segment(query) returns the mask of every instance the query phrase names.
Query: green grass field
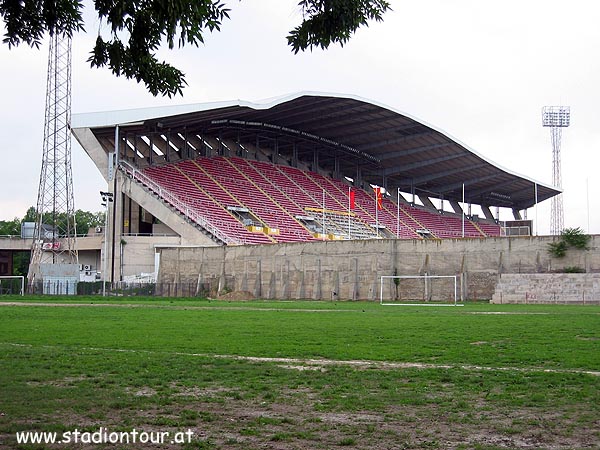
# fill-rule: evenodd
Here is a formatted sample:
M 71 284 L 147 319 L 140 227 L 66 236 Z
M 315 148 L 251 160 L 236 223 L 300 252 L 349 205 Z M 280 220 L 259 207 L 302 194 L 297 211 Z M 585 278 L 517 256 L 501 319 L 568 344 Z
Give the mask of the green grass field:
M 532 306 L 469 304 L 462 308 L 387 307 L 365 302 L 226 302 L 185 299 L 104 299 L 100 298 L 8 297 L 0 299 L 27 305 L 0 306 L 0 448 L 73 448 L 63 445 L 16 444 L 17 431 L 113 430 L 180 431 L 191 429 L 195 433 L 192 442 L 171 448 L 233 449 L 274 448 L 479 448 L 597 448 L 600 442 L 600 306 Z M 135 447 L 91 444 L 76 448 L 131 448 Z M 134 448 L 166 448 L 147 444 Z

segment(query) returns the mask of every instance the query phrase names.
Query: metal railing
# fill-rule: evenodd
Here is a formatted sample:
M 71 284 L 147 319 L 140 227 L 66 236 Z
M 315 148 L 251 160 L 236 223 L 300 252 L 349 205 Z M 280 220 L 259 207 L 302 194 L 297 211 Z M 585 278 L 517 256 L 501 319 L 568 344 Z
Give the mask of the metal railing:
M 191 208 L 174 194 L 158 184 L 143 173 L 124 161 L 120 161 L 119 167 L 133 179 L 141 184 L 156 194 L 162 199 L 187 217 L 191 221 L 200 226 L 226 244 L 243 244 L 240 240 L 232 237 L 223 232 L 212 224 L 209 220 L 202 216 L 195 210 Z

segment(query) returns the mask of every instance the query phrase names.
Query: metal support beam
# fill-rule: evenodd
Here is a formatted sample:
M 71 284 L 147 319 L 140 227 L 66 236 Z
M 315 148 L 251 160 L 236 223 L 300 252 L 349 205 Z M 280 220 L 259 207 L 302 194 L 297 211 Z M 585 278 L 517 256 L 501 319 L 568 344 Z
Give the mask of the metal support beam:
M 465 180 L 464 184 L 467 186 L 486 181 L 492 179 L 496 178 L 502 174 L 494 174 L 492 175 L 475 178 Z M 459 182 L 443 186 L 438 187 L 439 193 L 444 193 L 451 192 L 457 189 L 462 187 L 463 182 Z
M 449 142 L 442 144 L 437 144 L 425 146 L 421 146 L 387 153 L 379 157 L 379 161 L 382 162 L 392 159 L 400 157 L 407 156 L 418 153 L 445 147 L 453 145 Z
M 417 185 L 435 180 L 441 178 L 458 174 L 465 172 L 470 172 L 486 166 L 489 164 L 483 163 L 480 164 L 474 165 L 466 167 L 460 167 L 448 170 L 442 172 L 438 172 L 414 178 L 414 183 Z M 457 185 L 462 187 L 462 182 Z M 446 192 L 448 191 L 440 190 L 440 192 Z
M 423 138 L 432 135 L 434 132 L 431 130 L 427 132 L 416 133 L 416 134 L 398 137 L 391 139 L 376 141 L 366 145 L 362 145 L 358 147 L 361 150 L 365 151 L 374 149 L 390 145 L 395 145 L 403 143 L 419 138 Z M 381 130 L 376 132 L 372 132 L 373 136 L 381 135 Z M 364 134 L 360 134 L 361 139 Z
M 447 155 L 436 158 L 425 160 L 420 161 L 413 163 L 404 165 L 401 167 L 391 167 L 384 169 L 384 174 L 390 176 L 395 175 L 399 173 L 407 172 L 415 169 L 419 169 L 425 167 L 443 162 L 459 158 L 466 156 L 466 154 L 459 154 Z

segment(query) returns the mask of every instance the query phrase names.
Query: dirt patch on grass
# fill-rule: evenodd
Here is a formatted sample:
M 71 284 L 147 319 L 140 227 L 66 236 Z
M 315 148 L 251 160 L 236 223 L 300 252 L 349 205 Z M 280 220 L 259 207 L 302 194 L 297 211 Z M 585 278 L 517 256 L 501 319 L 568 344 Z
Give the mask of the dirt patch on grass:
M 221 295 L 217 297 L 218 300 L 239 301 L 244 301 L 255 300 L 256 298 L 251 292 L 247 291 L 234 291 Z
M 75 385 L 84 380 L 88 380 L 88 377 L 82 376 L 76 376 L 74 377 L 65 377 L 61 379 L 55 380 L 38 381 L 34 380 L 26 382 L 28 386 L 43 386 L 66 387 L 71 387 Z
M 137 397 L 151 397 L 157 395 L 157 391 L 155 389 L 145 386 L 147 387 L 135 388 L 129 388 L 129 387 L 125 389 L 126 392 L 133 395 Z
M 594 336 L 582 336 L 578 335 L 577 334 L 576 339 L 586 341 L 596 341 L 600 340 L 600 337 Z
M 324 368 L 330 366 L 344 366 L 359 369 L 459 369 L 471 371 L 484 371 L 517 372 L 528 373 L 533 372 L 582 374 L 600 377 L 600 371 L 577 369 L 553 369 L 541 367 L 505 367 L 485 366 L 465 364 L 444 364 L 409 362 L 393 362 L 370 360 L 348 360 L 314 359 L 275 357 L 263 357 L 236 355 L 224 355 L 204 353 L 172 352 L 173 355 L 197 357 L 207 357 L 221 359 L 228 359 L 261 363 L 280 363 L 293 366 L 315 366 Z M 120 349 L 115 348 L 81 347 L 86 350 L 126 353 L 167 354 L 167 352 L 157 352 L 150 350 Z M 5 342 L 0 342 L 4 345 L 23 347 L 30 347 L 30 344 L 25 344 Z M 62 347 L 47 345 L 43 348 L 60 348 Z
M 491 408 L 487 405 L 474 406 L 470 411 L 456 414 L 435 405 L 399 405 L 388 407 L 381 411 L 322 411 L 322 399 L 316 391 L 288 389 L 274 401 L 265 401 L 260 398 L 246 400 L 225 397 L 223 402 L 181 400 L 174 393 L 166 407 L 157 402 L 147 409 L 107 411 L 102 420 L 90 420 L 89 416 L 71 413 L 67 416 L 52 417 L 52 423 L 85 424 L 86 429 L 92 431 L 103 427 L 109 431 L 121 429 L 124 422 L 140 431 L 177 433 L 190 429 L 193 433 L 193 443 L 185 448 L 230 449 L 256 448 L 281 450 L 348 447 L 356 449 L 373 449 L 474 448 L 539 449 L 596 448 L 599 428 L 578 429 L 570 433 L 562 411 L 547 412 L 527 409 L 516 411 Z M 149 443 L 135 445 L 139 449 L 170 448 L 183 448 L 178 445 L 155 445 Z M 11 449 L 14 436 L 0 435 L 0 441 Z M 77 448 L 88 450 L 98 446 L 84 445 Z M 22 424 L 29 429 L 36 429 L 36 424 Z
M 522 312 L 500 311 L 473 311 L 471 312 L 466 312 L 466 314 L 481 315 L 548 315 L 551 313 L 545 312 Z
M 212 398 L 226 394 L 234 392 L 234 390 L 229 388 L 218 386 L 205 387 L 193 386 L 183 386 L 175 383 L 171 383 L 169 387 L 174 391 L 173 395 L 177 397 L 209 398 Z
M 317 365 L 289 365 L 285 364 L 287 365 L 280 365 L 276 366 L 278 367 L 291 370 L 304 371 L 317 371 L 324 372 L 327 370 L 325 367 Z

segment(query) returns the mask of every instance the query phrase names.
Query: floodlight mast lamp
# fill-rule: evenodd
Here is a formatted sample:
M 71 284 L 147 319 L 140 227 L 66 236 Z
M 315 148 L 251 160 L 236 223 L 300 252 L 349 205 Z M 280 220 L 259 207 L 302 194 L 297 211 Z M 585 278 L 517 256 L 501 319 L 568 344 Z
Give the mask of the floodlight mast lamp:
M 562 188 L 561 165 L 561 141 L 562 129 L 570 125 L 570 106 L 545 106 L 542 110 L 542 116 L 543 126 L 551 128 L 551 138 L 553 151 L 552 170 L 552 182 L 555 187 Z M 564 215 L 562 194 L 552 197 L 550 235 L 557 235 L 561 233 L 564 227 Z
M 50 36 L 48 66 L 42 164 L 39 185 L 34 235 L 28 279 L 32 288 L 35 277 L 39 274 L 40 264 L 78 264 L 78 254 L 76 244 L 76 233 L 74 199 L 71 163 L 71 38 L 55 34 Z

